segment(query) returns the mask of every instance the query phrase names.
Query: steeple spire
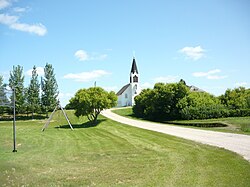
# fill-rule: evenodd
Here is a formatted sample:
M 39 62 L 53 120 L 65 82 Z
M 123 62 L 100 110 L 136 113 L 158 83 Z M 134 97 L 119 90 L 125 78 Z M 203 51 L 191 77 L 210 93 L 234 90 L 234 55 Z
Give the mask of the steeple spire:
M 135 57 L 133 57 L 133 60 L 131 69 L 131 73 L 135 73 L 135 71 L 138 75 L 138 70 L 136 64 Z

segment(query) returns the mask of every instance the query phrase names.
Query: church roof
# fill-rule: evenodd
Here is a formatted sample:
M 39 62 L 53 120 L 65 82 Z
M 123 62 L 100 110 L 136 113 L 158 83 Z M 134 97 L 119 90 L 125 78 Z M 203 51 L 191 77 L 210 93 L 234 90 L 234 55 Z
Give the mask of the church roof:
M 128 84 L 124 86 L 117 92 L 116 96 L 117 94 L 117 96 L 122 95 L 122 93 L 131 85 L 129 84 Z
M 131 73 L 135 73 L 135 71 L 138 75 L 138 71 L 135 59 L 134 57 L 133 60 L 131 69 Z
M 205 92 L 205 91 L 195 86 L 191 85 L 190 87 L 189 85 L 190 91 L 195 92 Z

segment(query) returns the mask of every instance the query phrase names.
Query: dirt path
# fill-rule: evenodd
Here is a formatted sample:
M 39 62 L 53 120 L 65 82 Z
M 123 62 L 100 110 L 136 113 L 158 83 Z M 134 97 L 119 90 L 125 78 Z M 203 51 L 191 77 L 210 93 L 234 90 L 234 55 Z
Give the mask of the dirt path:
M 108 118 L 121 123 L 141 128 L 150 130 L 167 134 L 183 138 L 210 145 L 224 148 L 237 153 L 243 156 L 246 160 L 250 161 L 250 135 L 245 135 L 229 133 L 218 132 L 187 128 L 183 127 L 173 126 L 162 124 L 152 122 L 142 121 L 131 119 L 118 115 L 114 113 L 109 110 L 104 110 L 101 114 Z

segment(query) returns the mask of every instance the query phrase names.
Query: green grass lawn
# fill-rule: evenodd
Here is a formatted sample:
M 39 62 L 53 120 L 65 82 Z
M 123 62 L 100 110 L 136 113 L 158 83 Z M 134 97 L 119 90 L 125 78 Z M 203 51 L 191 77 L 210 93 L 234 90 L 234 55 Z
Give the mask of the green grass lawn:
M 209 119 L 203 120 L 184 120 L 168 121 L 163 123 L 166 124 L 171 124 L 176 123 L 185 127 L 188 127 L 202 129 L 218 131 L 225 132 L 237 133 L 246 134 L 250 134 L 250 117 L 232 117 L 228 118 Z M 133 112 L 131 107 L 127 107 L 125 108 L 113 110 L 113 112 L 119 115 L 130 118 L 135 119 L 139 119 L 134 116 L 133 117 Z M 189 126 L 186 124 L 194 124 L 196 123 L 221 123 L 227 125 L 226 127 L 215 127 L 209 128 L 197 127 Z M 144 119 L 140 119 L 138 120 L 142 120 Z
M 0 121 L 0 186 L 119 186 L 209 186 L 249 186 L 250 182 L 250 163 L 236 154 L 226 150 L 201 144 L 167 135 L 124 125 L 99 116 L 99 125 L 92 127 L 87 123 L 85 118 L 78 119 L 74 116 L 72 111 L 67 111 L 74 128 L 74 131 L 70 130 L 62 115 L 56 114 L 54 120 L 44 132 L 40 131 L 44 124 L 43 120 L 17 121 L 17 148 L 18 152 L 12 154 L 12 123 L 9 121 Z

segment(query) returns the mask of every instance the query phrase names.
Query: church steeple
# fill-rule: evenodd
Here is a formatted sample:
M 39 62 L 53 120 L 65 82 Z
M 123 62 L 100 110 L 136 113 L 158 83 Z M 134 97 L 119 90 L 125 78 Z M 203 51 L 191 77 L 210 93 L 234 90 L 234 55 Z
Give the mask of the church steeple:
M 141 89 L 140 87 L 139 80 L 140 76 L 137 67 L 135 57 L 133 57 L 131 70 L 130 73 L 130 83 L 124 86 L 117 92 L 118 100 L 118 106 L 133 106 L 135 103 L 134 99 L 137 95 L 141 93 Z
M 135 71 L 138 75 L 138 71 L 135 59 L 134 57 L 133 60 L 131 69 L 131 73 L 135 73 Z
M 136 63 L 135 58 L 133 58 L 131 70 L 130 75 L 130 83 L 138 83 L 139 75 Z

